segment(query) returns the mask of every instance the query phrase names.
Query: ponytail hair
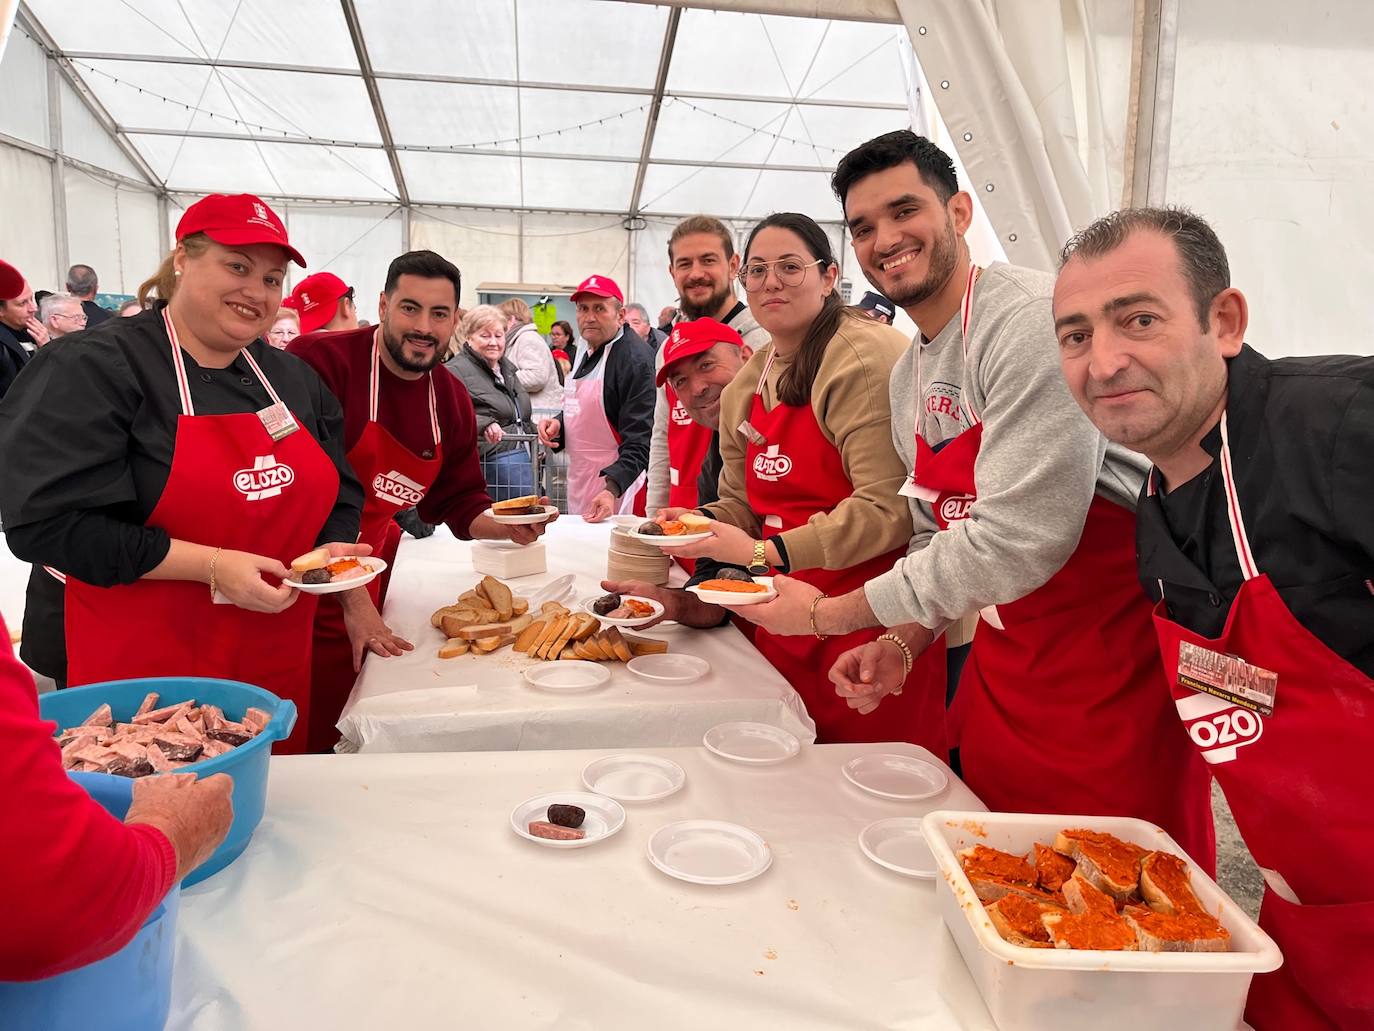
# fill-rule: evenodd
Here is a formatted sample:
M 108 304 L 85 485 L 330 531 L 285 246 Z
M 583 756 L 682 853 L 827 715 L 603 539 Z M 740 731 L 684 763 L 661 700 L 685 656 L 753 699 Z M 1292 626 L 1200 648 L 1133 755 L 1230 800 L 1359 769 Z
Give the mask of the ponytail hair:
M 779 402 L 791 406 L 802 406 L 810 403 L 811 391 L 830 340 L 839 329 L 847 310 L 837 287 L 824 300 L 821 309 L 808 330 L 792 362 L 780 376 L 777 389 Z M 744 249 L 744 262 L 747 263 L 754 239 L 761 230 L 772 227 L 786 229 L 800 237 L 813 260 L 819 260 L 818 271 L 821 275 L 837 263 L 827 234 L 813 219 L 803 213 L 781 212 L 769 215 L 752 229 Z
M 152 307 L 153 298 L 169 301 L 175 292 L 178 282 L 174 266 L 177 251 L 175 247 L 162 261 L 156 272 L 139 286 L 136 296 L 141 307 L 146 308 Z M 209 249 L 209 237 L 203 233 L 195 233 L 187 236 L 178 242 L 178 247 L 183 249 L 189 257 L 199 257 Z

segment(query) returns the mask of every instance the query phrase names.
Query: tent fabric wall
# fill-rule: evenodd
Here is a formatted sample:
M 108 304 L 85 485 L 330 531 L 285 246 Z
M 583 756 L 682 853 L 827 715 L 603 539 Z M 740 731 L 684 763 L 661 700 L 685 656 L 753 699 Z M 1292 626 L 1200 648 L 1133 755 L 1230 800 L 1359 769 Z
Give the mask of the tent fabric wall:
M 54 228 L 51 161 L 13 146 L 0 145 L 0 238 L 0 256 L 18 268 L 35 288 L 53 289 L 66 269 L 59 271 Z
M 156 270 L 162 253 L 158 232 L 157 197 L 151 192 L 124 187 L 68 165 L 63 172 L 67 207 L 68 253 L 71 262 L 88 264 L 98 272 L 100 291 L 108 293 L 134 293 L 140 283 Z M 48 288 L 60 288 L 61 284 L 55 280 Z
M 0 106 L 0 133 L 43 147 L 51 146 L 47 111 L 48 97 L 47 62 L 42 50 L 21 32 L 13 31 L 10 35 L 0 65 L 0 96 L 5 100 Z

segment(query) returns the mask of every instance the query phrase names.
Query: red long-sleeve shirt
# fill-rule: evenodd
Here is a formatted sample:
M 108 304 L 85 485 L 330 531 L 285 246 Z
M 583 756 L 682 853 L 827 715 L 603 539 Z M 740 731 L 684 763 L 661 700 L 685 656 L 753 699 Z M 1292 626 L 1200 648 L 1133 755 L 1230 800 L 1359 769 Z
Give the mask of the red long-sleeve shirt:
M 431 371 L 436 397 L 436 412 L 442 438 L 442 463 L 438 476 L 417 508 L 420 518 L 430 524 L 446 523 L 457 537 L 470 540 L 470 522 L 492 504 L 478 458 L 476 418 L 470 394 L 458 378 L 440 366 Z M 345 451 L 353 449 L 369 420 L 371 358 L 375 327 L 364 327 L 357 330 L 315 333 L 297 337 L 286 349 L 312 366 L 342 405 L 345 418 Z M 429 415 L 427 376 L 414 380 L 401 379 L 380 362 L 378 423 L 408 450 L 428 458 L 435 447 Z
M 173 884 L 177 860 L 172 845 L 161 832 L 147 825 L 127 825 L 112 817 L 65 774 L 53 732 L 56 725 L 41 719 L 31 676 L 19 663 L 10 646 L 0 646 L 0 879 L 6 901 L 4 934 L 0 934 L 0 981 L 37 980 L 80 967 L 113 954 L 129 942 Z M 0 617 L 0 634 L 7 629 Z

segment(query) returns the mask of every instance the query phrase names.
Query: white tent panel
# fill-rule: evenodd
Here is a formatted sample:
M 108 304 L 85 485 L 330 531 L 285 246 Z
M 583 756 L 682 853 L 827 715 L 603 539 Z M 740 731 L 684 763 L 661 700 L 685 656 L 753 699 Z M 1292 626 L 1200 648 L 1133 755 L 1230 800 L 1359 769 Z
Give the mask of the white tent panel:
M 47 110 L 48 98 L 47 62 L 42 50 L 16 26 L 9 36 L 0 66 L 0 93 L 5 99 L 0 105 L 0 132 L 36 145 L 46 147 L 50 146 Z
M 159 177 L 167 181 L 172 189 L 184 192 L 249 192 L 268 195 L 391 199 L 394 189 L 389 165 L 383 151 L 295 144 L 248 143 L 232 140 L 136 135 L 131 138 Z
M 52 288 L 59 276 L 53 224 L 52 168 L 50 161 L 14 147 L 0 145 L 0 225 L 3 229 L 0 238 L 0 256 L 18 268 L 35 288 Z
M 161 259 L 156 194 L 119 186 L 69 166 L 65 172 L 69 258 L 72 263 L 88 264 L 97 271 L 102 292 L 133 293 L 142 281 L 152 275 Z
M 66 155 L 93 165 L 116 172 L 140 182 L 144 181 L 143 173 L 130 161 L 72 87 L 64 81 L 60 87 L 60 107 L 62 123 L 63 150 Z
M 477 286 L 479 282 L 521 282 L 519 215 L 507 212 L 461 211 L 413 208 L 411 230 L 411 248 L 434 250 L 458 266 L 462 274 L 461 306 L 469 308 L 477 303 Z
M 593 274 L 609 275 L 625 290 L 629 289 L 629 272 L 628 263 L 629 235 L 618 218 L 603 216 L 563 215 L 548 213 L 532 213 L 523 216 L 524 251 L 522 265 L 522 281 L 530 283 L 564 283 L 570 286 Z
M 1374 47 L 1374 10 L 1359 0 L 1336 1 L 1325 20 L 1313 20 L 1305 9 L 1272 5 L 1263 32 L 1234 36 L 1234 27 L 1253 17 L 1247 0 L 1215 0 L 1204 10 L 1185 4 L 1181 18 L 1168 185 L 1168 200 L 1189 205 L 1211 222 L 1228 251 L 1233 281 L 1251 300 L 1249 341 L 1267 354 L 1374 353 L 1365 294 L 1368 269 L 1374 258 L 1368 227 L 1374 224 L 1374 200 L 1367 185 L 1374 179 L 1374 113 L 1366 99 L 1374 90 L 1374 67 L 1367 56 Z M 1263 69 L 1264 90 L 1255 90 L 1256 69 Z
M 412 197 L 421 202 L 469 204 L 483 206 L 532 206 L 570 209 L 624 209 L 633 186 L 635 165 L 627 163 L 560 160 L 443 153 L 402 152 L 399 156 Z
M 524 90 L 520 91 L 520 135 L 543 135 L 543 139 L 526 139 L 522 146 L 526 153 L 567 153 L 616 156 L 638 159 L 648 116 L 649 99 L 621 94 L 580 91 Z M 599 120 L 604 124 L 584 125 Z M 570 131 L 570 126 L 585 126 Z
M 839 217 L 836 204 L 829 190 L 829 174 L 772 170 L 758 171 L 702 166 L 696 168 L 650 164 L 646 175 L 643 207 L 647 211 L 692 212 L 700 211 L 735 217 L 752 217 L 782 210 L 800 211 L 825 219 Z
M 523 203 L 536 206 L 566 209 L 623 210 L 627 207 L 635 177 L 636 166 L 632 163 L 588 162 L 526 157 L 523 161 Z
M 372 67 L 378 72 L 443 75 L 482 78 L 514 78 L 516 74 L 515 31 L 511 0 L 465 0 L 461 3 L 433 0 L 405 4 L 401 12 L 394 0 L 355 0 Z
M 636 3 L 620 3 L 609 0 L 519 0 L 519 55 L 521 78 L 581 85 L 607 85 L 650 88 L 654 85 L 668 14 L 667 8 Z
M 307 275 L 322 271 L 331 271 L 353 287 L 359 316 L 375 323 L 377 316 L 377 299 L 383 286 L 388 265 L 402 250 L 402 211 L 396 206 L 357 206 L 290 204 L 273 204 L 274 208 L 286 222 L 290 239 L 310 264 L 305 271 L 291 264 L 287 283 L 292 286 Z

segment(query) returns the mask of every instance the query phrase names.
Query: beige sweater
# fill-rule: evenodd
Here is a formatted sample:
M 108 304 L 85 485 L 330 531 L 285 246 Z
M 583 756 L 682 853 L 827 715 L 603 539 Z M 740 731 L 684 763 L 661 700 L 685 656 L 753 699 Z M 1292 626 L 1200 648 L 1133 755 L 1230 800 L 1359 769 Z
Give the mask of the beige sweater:
M 843 569 L 896 549 L 905 549 L 912 535 L 912 518 L 906 499 L 898 494 L 907 473 L 893 446 L 890 421 L 889 376 L 894 365 L 908 346 L 906 338 L 893 328 L 856 316 L 847 316 L 830 342 L 811 391 L 811 406 L 824 437 L 838 448 L 854 492 L 828 512 L 817 512 L 804 524 L 780 535 L 792 569 Z M 747 441 L 737 428 L 748 418 L 755 390 L 772 349 L 771 344 L 753 355 L 721 396 L 720 445 L 722 468 L 719 483 L 719 501 L 706 507 L 714 517 L 761 537 L 760 519 L 747 502 L 745 460 Z M 776 385 L 789 360 L 778 357 L 761 392 L 766 410 L 776 406 Z M 794 475 L 805 475 L 805 466 L 794 454 Z

